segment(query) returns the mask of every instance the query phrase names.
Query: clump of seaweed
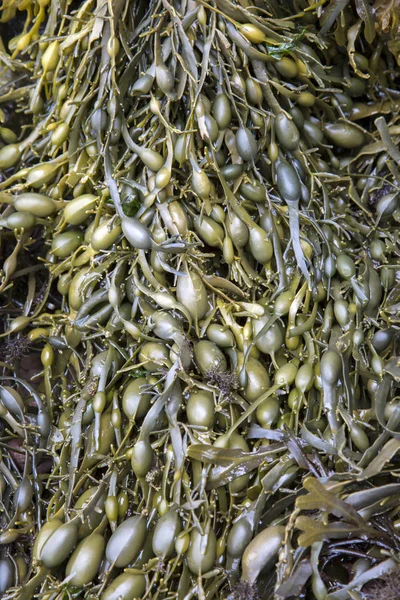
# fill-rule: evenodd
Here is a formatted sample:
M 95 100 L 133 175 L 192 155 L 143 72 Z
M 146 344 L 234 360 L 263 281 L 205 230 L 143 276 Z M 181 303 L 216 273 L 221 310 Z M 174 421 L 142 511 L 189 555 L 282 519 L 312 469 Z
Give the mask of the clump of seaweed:
M 32 347 L 32 341 L 28 337 L 24 335 L 19 334 L 13 337 L 9 336 L 5 342 L 2 346 L 0 350 L 0 354 L 3 358 L 4 362 L 13 365 L 17 363 L 24 357 L 28 355 Z
M 236 374 L 232 372 L 228 371 L 223 371 L 219 370 L 216 366 L 215 365 L 205 373 L 205 379 L 212 385 L 216 386 L 225 397 L 230 397 L 233 391 L 239 389 L 239 380 Z
M 364 596 L 366 600 L 400 600 L 400 569 L 396 569 L 372 584 L 371 585 L 368 591 Z

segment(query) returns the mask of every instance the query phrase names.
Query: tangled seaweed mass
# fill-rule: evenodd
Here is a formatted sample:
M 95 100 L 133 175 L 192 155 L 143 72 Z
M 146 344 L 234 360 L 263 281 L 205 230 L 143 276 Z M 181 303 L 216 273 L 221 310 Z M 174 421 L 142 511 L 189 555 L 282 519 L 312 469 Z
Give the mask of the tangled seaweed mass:
M 130 0 L 4 0 L 0 12 L 0 593 L 2 600 L 96 599 L 107 600 L 247 600 L 258 599 L 351 600 L 400 598 L 400 364 L 399 347 L 400 301 L 400 7 L 394 0 Z

